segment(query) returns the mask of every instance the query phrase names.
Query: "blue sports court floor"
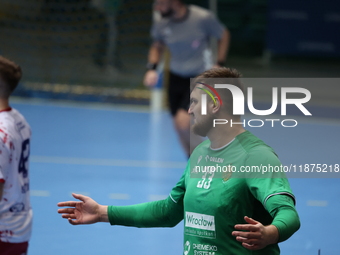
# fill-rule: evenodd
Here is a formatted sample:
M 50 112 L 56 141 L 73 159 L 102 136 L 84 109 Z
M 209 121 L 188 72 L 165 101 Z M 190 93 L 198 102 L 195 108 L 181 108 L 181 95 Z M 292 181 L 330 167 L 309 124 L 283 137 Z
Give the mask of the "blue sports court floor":
M 16 100 L 11 104 L 24 115 L 31 125 L 33 133 L 31 152 L 30 174 L 31 184 L 31 200 L 34 212 L 33 236 L 30 243 L 29 254 L 33 255 L 102 254 L 116 254 L 165 255 L 182 254 L 182 223 L 172 229 L 143 229 L 112 226 L 104 223 L 82 226 L 72 226 L 57 213 L 57 202 L 71 200 L 71 193 L 75 192 L 88 195 L 101 204 L 126 205 L 165 198 L 178 180 L 185 166 L 186 160 L 173 129 L 170 117 L 167 113 L 151 114 L 146 110 L 134 108 L 123 108 L 93 105 Z M 282 255 L 317 255 L 320 248 L 322 255 L 340 255 L 338 232 L 340 228 L 339 214 L 340 210 L 340 178 L 318 178 L 290 179 L 292 188 L 297 198 L 297 207 L 301 220 L 301 229 L 289 240 L 281 244 Z M 249 129 L 264 140 L 276 150 L 283 163 L 302 164 L 309 163 L 340 164 L 339 150 L 340 138 L 339 134 L 340 121 L 335 119 L 317 119 L 312 117 L 306 120 L 302 119 L 296 128 L 267 127 Z

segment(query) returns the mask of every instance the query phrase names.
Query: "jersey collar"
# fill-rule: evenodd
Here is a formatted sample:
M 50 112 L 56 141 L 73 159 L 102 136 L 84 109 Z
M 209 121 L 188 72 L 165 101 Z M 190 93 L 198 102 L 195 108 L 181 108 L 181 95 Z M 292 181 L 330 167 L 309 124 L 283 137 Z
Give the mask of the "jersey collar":
M 0 113 L 3 112 L 7 112 L 13 110 L 11 109 L 13 108 L 9 107 L 7 108 L 6 108 L 0 111 Z

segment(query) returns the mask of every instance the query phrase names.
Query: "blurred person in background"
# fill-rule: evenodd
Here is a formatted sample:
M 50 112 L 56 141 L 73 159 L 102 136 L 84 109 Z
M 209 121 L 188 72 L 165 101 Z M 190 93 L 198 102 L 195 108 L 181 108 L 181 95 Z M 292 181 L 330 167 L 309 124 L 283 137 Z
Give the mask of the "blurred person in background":
M 186 5 L 182 0 L 154 0 L 154 9 L 160 14 L 161 18 L 154 21 L 151 31 L 153 42 L 150 48 L 148 58 L 147 71 L 144 77 L 144 84 L 150 87 L 155 86 L 158 81 L 158 74 L 156 70 L 165 47 L 169 48 L 170 54 L 170 67 L 168 93 L 169 106 L 175 128 L 179 136 L 182 145 L 188 157 L 192 150 L 201 140 L 196 137 L 190 135 L 190 118 L 188 114 L 190 90 L 190 78 L 196 77 L 200 73 L 213 67 L 224 66 L 227 53 L 229 48 L 230 34 L 226 27 L 218 20 L 212 12 L 203 8 L 193 5 Z M 210 48 L 210 38 L 218 38 L 217 60 L 213 64 L 213 59 L 212 52 Z
M 29 186 L 29 159 L 31 131 L 30 127 L 23 116 L 16 110 L 10 107 L 9 102 L 9 98 L 11 94 L 15 89 L 22 76 L 22 72 L 20 66 L 0 55 L 0 255 L 23 255 L 27 254 L 28 244 L 31 234 L 32 224 L 32 211 L 30 203 Z

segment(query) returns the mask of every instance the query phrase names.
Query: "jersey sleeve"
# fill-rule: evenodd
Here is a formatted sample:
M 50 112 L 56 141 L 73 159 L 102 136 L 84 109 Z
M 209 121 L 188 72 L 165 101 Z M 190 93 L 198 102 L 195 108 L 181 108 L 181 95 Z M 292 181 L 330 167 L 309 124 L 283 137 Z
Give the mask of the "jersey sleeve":
M 166 199 L 162 200 L 127 206 L 108 206 L 108 214 L 109 220 L 111 225 L 118 225 L 138 227 L 172 227 L 178 224 L 183 219 L 184 211 L 183 200 L 185 192 L 185 179 L 186 171 L 182 176 L 180 180 L 172 190 L 170 194 Z
M 203 25 L 207 34 L 207 35 L 220 39 L 222 36 L 224 29 L 225 31 L 225 26 L 217 19 L 216 15 L 211 12 L 209 12 L 206 16 L 203 21 Z
M 111 225 L 117 225 L 138 227 L 142 228 L 155 227 L 172 227 L 178 224 L 183 218 L 183 205 L 177 204 L 172 201 L 169 196 L 167 199 L 139 204 L 127 206 L 108 206 L 108 214 L 109 220 Z
M 279 234 L 279 242 L 286 240 L 298 230 L 300 226 L 299 216 L 295 208 L 295 198 L 292 192 L 288 181 L 282 169 L 282 165 L 275 153 L 269 149 L 255 150 L 249 153 L 246 163 L 247 166 L 261 170 L 260 172 L 250 173 L 247 179 L 248 186 L 251 192 L 256 199 L 261 202 L 265 209 L 271 216 L 273 220 L 272 220 L 271 224 L 277 227 Z
M 285 174 L 282 170 L 282 165 L 280 161 L 275 153 L 269 149 L 265 148 L 266 149 L 261 148 L 250 151 L 248 156 L 246 160 L 245 164 L 248 168 L 254 170 L 251 172 L 246 174 L 246 180 L 249 188 L 254 197 L 258 200 L 265 206 L 268 199 L 275 195 L 286 195 L 290 197 L 295 201 L 295 198 L 292 192 L 288 181 Z
M 296 232 L 300 227 L 300 220 L 297 212 L 295 208 L 293 199 L 290 197 L 282 195 L 271 196 L 267 201 L 266 206 L 266 210 L 270 213 L 273 218 L 273 222 L 270 224 L 275 225 L 278 230 L 279 234 L 279 238 L 278 242 L 282 242 L 286 240 Z

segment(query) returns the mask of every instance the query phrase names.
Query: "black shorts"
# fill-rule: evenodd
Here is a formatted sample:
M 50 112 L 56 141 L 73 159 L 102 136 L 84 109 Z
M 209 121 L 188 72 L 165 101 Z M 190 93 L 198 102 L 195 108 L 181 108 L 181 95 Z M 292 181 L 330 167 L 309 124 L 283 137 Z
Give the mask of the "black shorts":
M 186 111 L 188 111 L 190 104 L 190 77 L 182 77 L 171 72 L 170 71 L 169 76 L 168 96 L 170 111 L 172 116 L 175 116 L 177 112 L 179 109 L 183 109 Z

